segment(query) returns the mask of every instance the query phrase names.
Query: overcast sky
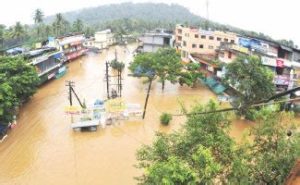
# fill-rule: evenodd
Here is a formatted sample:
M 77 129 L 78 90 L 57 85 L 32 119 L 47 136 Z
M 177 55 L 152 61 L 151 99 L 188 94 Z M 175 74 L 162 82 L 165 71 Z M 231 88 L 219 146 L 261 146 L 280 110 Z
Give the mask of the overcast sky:
M 300 47 L 300 1 L 296 0 L 209 0 L 209 19 L 222 23 L 246 29 L 264 33 L 269 35 L 276 39 L 293 39 Z M 33 23 L 32 19 L 34 10 L 38 8 L 42 9 L 45 15 L 52 15 L 59 12 L 65 12 L 82 8 L 114 3 L 129 2 L 128 0 L 6 0 L 5 3 L 1 3 L 0 12 L 0 24 L 13 25 L 16 21 L 20 21 L 23 23 Z M 191 10 L 195 14 L 206 17 L 206 0 L 151 0 L 151 2 L 176 3 L 184 6 Z M 130 2 L 149 2 L 149 0 L 134 0 Z

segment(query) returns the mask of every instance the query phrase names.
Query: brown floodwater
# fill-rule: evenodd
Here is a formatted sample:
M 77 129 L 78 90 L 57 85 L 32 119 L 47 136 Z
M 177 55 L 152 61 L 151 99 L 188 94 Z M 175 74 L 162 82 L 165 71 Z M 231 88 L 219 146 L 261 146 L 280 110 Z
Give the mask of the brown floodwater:
M 70 116 L 64 113 L 64 108 L 68 103 L 68 93 L 65 81 L 70 80 L 75 81 L 75 89 L 80 97 L 90 104 L 96 99 L 102 99 L 106 97 L 104 77 L 105 68 L 105 61 L 113 58 L 115 49 L 111 49 L 100 54 L 89 54 L 70 63 L 68 72 L 64 77 L 52 81 L 42 86 L 29 102 L 20 109 L 17 127 L 12 131 L 4 142 L 0 144 L 0 185 L 80 185 L 87 184 L 91 185 L 106 184 L 113 185 L 126 184 L 136 184 L 134 177 L 140 175 L 141 171 L 135 168 L 136 161 L 135 154 L 137 149 L 143 144 L 151 144 L 156 131 L 169 132 L 179 127 L 185 121 L 185 117 L 174 117 L 170 126 L 164 127 L 159 124 L 159 117 L 162 112 L 179 113 L 180 109 L 179 101 L 183 101 L 188 108 L 197 102 L 204 103 L 217 97 L 209 90 L 203 86 L 193 89 L 167 83 L 163 92 L 160 83 L 154 82 L 152 89 L 145 120 L 127 121 L 121 122 L 93 132 L 75 132 L 70 128 L 71 120 Z M 129 103 L 138 103 L 143 106 L 146 94 L 147 85 L 142 83 L 142 80 L 124 75 L 123 98 Z M 253 124 L 242 121 L 234 121 L 230 134 L 237 139 L 241 138 L 243 131 Z M 123 48 L 117 46 L 118 51 L 118 58 L 128 64 L 133 59 L 129 51 L 133 51 L 135 46 L 130 44 L 126 53 Z

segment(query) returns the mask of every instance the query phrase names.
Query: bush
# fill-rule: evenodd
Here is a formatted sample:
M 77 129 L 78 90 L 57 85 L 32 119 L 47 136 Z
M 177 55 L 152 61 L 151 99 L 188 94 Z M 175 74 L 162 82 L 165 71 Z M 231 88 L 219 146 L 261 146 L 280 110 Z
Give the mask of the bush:
M 172 119 L 172 115 L 167 113 L 163 113 L 160 117 L 160 123 L 164 125 L 168 125 L 169 123 Z
M 114 61 L 111 61 L 111 66 L 113 69 L 122 71 L 124 69 L 125 65 L 123 62 L 120 62 L 116 60 L 112 60 Z

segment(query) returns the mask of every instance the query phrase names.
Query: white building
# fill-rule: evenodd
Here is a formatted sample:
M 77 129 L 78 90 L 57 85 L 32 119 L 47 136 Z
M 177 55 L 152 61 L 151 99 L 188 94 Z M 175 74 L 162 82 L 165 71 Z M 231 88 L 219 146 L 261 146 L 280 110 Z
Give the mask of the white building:
M 165 30 L 157 30 L 154 32 L 147 33 L 143 35 L 138 39 L 142 42 L 141 51 L 144 52 L 156 52 L 159 48 L 168 47 L 172 47 L 172 45 L 174 41 L 173 35 L 164 31 Z
M 97 48 L 102 49 L 107 48 L 112 45 L 116 42 L 116 39 L 115 39 L 113 34 L 110 29 L 108 29 L 98 32 L 95 33 L 95 41 L 94 46 Z

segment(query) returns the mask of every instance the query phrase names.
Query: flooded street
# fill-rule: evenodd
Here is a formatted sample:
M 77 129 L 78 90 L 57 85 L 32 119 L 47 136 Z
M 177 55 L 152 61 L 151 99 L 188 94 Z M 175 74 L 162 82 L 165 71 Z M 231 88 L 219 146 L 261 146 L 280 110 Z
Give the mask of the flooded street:
M 6 140 L 0 144 L 0 185 L 7 185 L 61 185 L 81 185 L 85 184 L 92 185 L 105 184 L 109 185 L 130 184 L 137 184 L 133 177 L 140 175 L 140 171 L 134 167 L 136 163 L 135 152 L 141 145 L 151 143 L 156 131 L 170 132 L 171 130 L 179 128 L 180 124 L 184 122 L 184 117 L 174 117 L 169 127 L 160 126 L 159 117 L 162 112 L 180 113 L 179 101 L 183 101 L 188 107 L 198 102 L 205 103 L 211 98 L 216 98 L 214 94 L 205 87 L 193 89 L 167 83 L 164 91 L 162 92 L 160 83 L 154 83 L 149 102 L 145 121 L 127 121 L 109 126 L 104 129 L 99 128 L 96 132 L 75 132 L 70 128 L 71 121 L 70 116 L 64 113 L 64 107 L 68 105 L 68 90 L 65 85 L 67 79 L 75 82 L 75 89 L 81 99 L 85 99 L 87 104 L 91 104 L 96 99 L 102 99 L 106 97 L 106 88 L 104 80 L 105 61 L 114 57 L 115 48 L 111 49 L 100 54 L 91 53 L 69 64 L 68 73 L 63 77 L 43 85 L 34 96 L 29 103 L 22 107 L 19 115 L 17 127 L 11 132 Z M 138 103 L 143 106 L 145 100 L 147 85 L 142 83 L 142 80 L 124 75 L 123 79 L 123 96 L 128 103 Z M 243 130 L 251 125 L 240 121 L 233 124 L 231 134 L 235 137 L 240 137 Z M 128 64 L 132 59 L 131 51 L 124 52 L 124 48 L 118 47 L 118 58 Z M 132 51 L 136 48 L 132 45 L 127 48 Z

